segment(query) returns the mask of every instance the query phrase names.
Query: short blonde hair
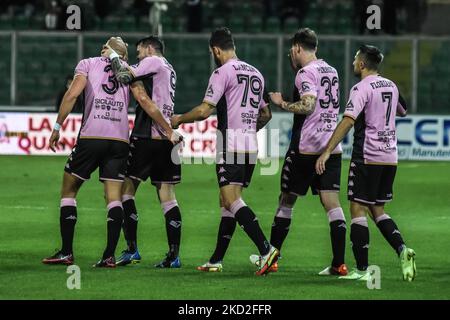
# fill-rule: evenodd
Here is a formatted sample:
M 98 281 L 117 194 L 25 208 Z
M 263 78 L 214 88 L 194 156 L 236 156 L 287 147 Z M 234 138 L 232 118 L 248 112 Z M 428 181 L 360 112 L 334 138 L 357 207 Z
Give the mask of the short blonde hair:
M 120 37 L 112 37 L 108 40 L 107 45 L 109 45 L 123 60 L 127 61 L 128 59 L 128 49 L 127 51 L 128 44 L 124 42 L 122 38 Z

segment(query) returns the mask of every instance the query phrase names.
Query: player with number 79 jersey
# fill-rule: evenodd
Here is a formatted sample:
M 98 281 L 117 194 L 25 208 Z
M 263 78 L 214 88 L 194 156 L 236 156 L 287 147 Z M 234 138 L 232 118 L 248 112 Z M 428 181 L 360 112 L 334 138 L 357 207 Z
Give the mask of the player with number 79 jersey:
M 271 116 L 268 101 L 264 101 L 264 79 L 261 73 L 253 66 L 237 58 L 234 41 L 230 30 L 226 28 L 219 28 L 211 34 L 209 48 L 218 68 L 211 75 L 203 102 L 189 112 L 182 115 L 176 115 L 171 118 L 172 128 L 177 128 L 181 124 L 205 119 L 211 115 L 213 111 L 217 109 L 218 126 L 216 150 L 217 156 L 216 173 L 220 190 L 220 203 L 222 216 L 217 239 L 216 250 L 206 263 L 198 267 L 198 271 L 222 271 L 222 262 L 236 226 L 237 221 L 259 249 L 261 263 L 256 275 L 265 275 L 278 258 L 278 250 L 267 241 L 255 214 L 246 204 L 241 197 L 243 189 L 249 186 L 255 166 L 257 151 L 257 145 L 256 132 L 270 120 Z

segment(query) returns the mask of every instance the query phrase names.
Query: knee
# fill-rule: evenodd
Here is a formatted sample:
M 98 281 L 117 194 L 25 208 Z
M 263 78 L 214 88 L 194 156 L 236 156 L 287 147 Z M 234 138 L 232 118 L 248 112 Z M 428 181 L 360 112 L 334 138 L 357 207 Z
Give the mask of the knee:
M 321 200 L 323 208 L 324 208 L 326 212 L 328 212 L 336 208 L 340 208 L 341 206 L 339 201 L 323 201 Z
M 359 217 L 365 217 L 368 210 L 367 207 L 364 206 L 356 202 L 352 201 L 351 201 L 350 205 L 350 209 L 352 218 Z
M 240 198 L 237 199 L 224 197 L 223 200 L 223 205 L 225 209 L 233 213 L 234 214 L 241 208 L 246 206 L 245 202 Z
M 297 196 L 292 194 L 286 193 L 281 193 L 279 197 L 279 205 L 282 206 L 286 207 L 291 208 L 294 206 L 297 199 Z

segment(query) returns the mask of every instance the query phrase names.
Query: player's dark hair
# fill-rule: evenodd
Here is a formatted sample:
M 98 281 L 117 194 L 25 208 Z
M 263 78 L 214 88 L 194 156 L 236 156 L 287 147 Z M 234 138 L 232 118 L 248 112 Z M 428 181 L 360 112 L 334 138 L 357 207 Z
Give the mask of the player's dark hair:
M 291 39 L 291 45 L 299 45 L 303 48 L 307 50 L 315 50 L 317 47 L 318 43 L 318 39 L 316 34 L 315 31 L 309 28 L 300 28 L 294 35 Z
M 137 41 L 136 46 L 140 46 L 139 45 L 143 46 L 147 46 L 151 45 L 155 50 L 161 54 L 164 54 L 164 43 L 161 39 L 161 38 L 155 35 L 151 35 L 151 36 L 146 37 Z
M 235 48 L 234 41 L 233 37 L 230 30 L 226 27 L 222 27 L 217 29 L 211 33 L 209 44 L 211 48 L 215 46 L 223 50 L 231 50 Z
M 382 62 L 384 57 L 380 50 L 376 47 L 371 45 L 363 45 L 359 47 L 359 55 L 364 62 L 368 70 L 378 70 L 378 65 Z

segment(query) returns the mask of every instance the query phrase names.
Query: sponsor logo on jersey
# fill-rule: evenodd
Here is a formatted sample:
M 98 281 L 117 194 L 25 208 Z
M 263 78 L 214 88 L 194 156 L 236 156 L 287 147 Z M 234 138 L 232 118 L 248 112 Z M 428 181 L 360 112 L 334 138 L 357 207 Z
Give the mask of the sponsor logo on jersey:
M 213 97 L 214 93 L 214 91 L 212 85 L 210 85 L 207 90 L 206 96 L 211 97 Z

